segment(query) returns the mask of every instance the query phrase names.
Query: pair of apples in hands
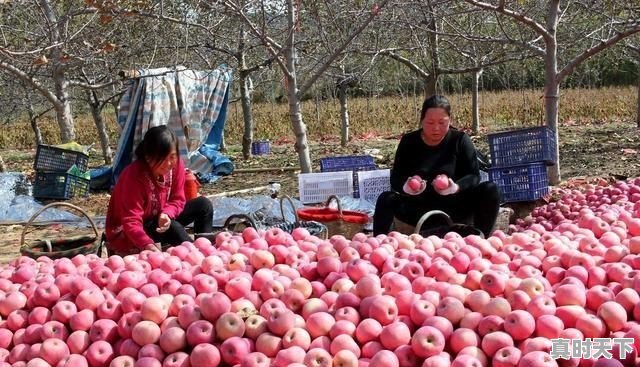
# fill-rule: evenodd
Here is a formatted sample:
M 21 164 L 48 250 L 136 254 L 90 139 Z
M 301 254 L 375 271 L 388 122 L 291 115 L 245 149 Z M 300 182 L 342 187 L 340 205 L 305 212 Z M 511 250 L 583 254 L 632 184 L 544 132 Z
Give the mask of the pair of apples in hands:
M 437 193 L 441 195 L 448 195 L 456 193 L 458 190 L 458 185 L 450 178 L 444 174 L 438 174 L 431 183 Z M 427 182 L 417 175 L 412 176 L 408 178 L 408 179 L 404 186 L 404 190 L 407 194 L 412 195 L 418 195 L 423 192 L 426 188 Z

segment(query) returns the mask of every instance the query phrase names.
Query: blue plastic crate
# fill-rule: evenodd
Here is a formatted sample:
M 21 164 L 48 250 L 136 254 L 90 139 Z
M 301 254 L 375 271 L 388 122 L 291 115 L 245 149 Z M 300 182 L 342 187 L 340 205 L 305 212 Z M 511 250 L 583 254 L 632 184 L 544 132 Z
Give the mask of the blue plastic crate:
M 259 140 L 261 141 L 256 141 L 252 142 L 251 149 L 251 154 L 254 155 L 265 155 L 270 153 L 270 151 L 271 145 L 269 140 Z
M 375 170 L 378 168 L 374 161 L 373 157 L 369 155 L 364 155 L 360 156 L 343 156 L 320 158 L 320 164 L 321 172 L 353 171 L 353 181 L 354 189 L 353 198 L 359 198 L 358 178 L 357 173 L 359 171 L 366 171 Z
M 499 167 L 493 167 L 489 169 L 489 177 L 500 189 L 502 196 L 503 202 L 512 202 L 536 200 L 548 194 L 549 190 L 547 168 L 545 162 L 536 162 L 524 165 L 498 168 Z
M 555 137 L 552 131 L 548 127 L 538 127 L 501 132 L 488 135 L 492 165 L 495 167 L 506 167 L 535 162 L 544 162 L 548 164 L 554 164 L 556 156 L 555 151 L 556 146 Z
M 320 164 L 321 172 L 332 172 L 354 170 L 352 171 L 366 170 L 373 166 L 376 167 L 373 156 L 367 155 L 363 155 L 361 156 L 343 156 L 320 158 Z

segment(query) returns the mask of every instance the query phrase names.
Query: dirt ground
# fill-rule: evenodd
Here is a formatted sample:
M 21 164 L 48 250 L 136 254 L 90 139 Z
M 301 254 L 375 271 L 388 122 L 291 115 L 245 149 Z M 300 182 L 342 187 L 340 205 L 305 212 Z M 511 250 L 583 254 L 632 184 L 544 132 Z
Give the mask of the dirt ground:
M 640 176 L 640 129 L 631 124 L 591 124 L 562 126 L 560 133 L 561 172 L 563 180 L 600 177 L 622 179 Z M 243 160 L 239 146 L 228 146 L 226 154 L 233 162 L 236 169 L 232 175 L 224 177 L 214 183 L 203 185 L 200 192 L 206 195 L 227 193 L 228 196 L 247 196 L 265 193 L 262 189 L 249 190 L 262 187 L 271 182 L 281 183 L 281 193 L 294 197 L 298 197 L 298 158 L 291 141 L 271 146 L 271 154 Z M 321 143 L 311 143 L 311 152 L 314 172 L 319 172 L 319 158 L 331 156 L 371 154 L 380 168 L 387 168 L 391 166 L 399 136 L 365 136 L 356 138 L 346 147 L 340 147 L 339 138 L 323 138 Z M 23 224 L 0 225 L 0 263 L 9 261 L 19 255 L 22 233 L 25 228 Z M 31 243 L 37 239 L 63 238 L 82 233 L 93 233 L 89 228 L 80 229 L 66 225 L 55 224 L 35 227 L 28 225 L 24 243 Z M 35 151 L 0 151 L 10 171 L 18 171 L 33 175 L 32 165 Z M 69 202 L 82 208 L 92 217 L 105 216 L 109 195 L 105 192 L 91 194 L 88 199 L 73 198 Z M 521 203 L 512 205 L 519 216 L 524 216 L 537 203 Z M 472 137 L 481 152 L 488 153 L 486 136 Z M 96 167 L 100 162 L 91 160 Z

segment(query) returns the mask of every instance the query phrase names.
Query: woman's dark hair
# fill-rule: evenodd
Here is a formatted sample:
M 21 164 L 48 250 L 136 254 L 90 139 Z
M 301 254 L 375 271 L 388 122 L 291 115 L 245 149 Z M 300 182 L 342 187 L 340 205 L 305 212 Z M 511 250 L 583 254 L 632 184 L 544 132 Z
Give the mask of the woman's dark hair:
M 434 95 L 424 100 L 422 108 L 420 118 L 420 123 L 423 119 L 428 109 L 433 108 L 441 108 L 445 110 L 448 116 L 451 116 L 451 108 L 450 104 L 448 100 L 445 96 L 439 95 Z
M 138 159 L 143 159 L 152 166 L 160 162 L 173 152 L 173 151 L 178 152 L 178 141 L 174 133 L 165 125 L 150 128 L 144 135 L 143 139 L 135 149 L 135 154 Z

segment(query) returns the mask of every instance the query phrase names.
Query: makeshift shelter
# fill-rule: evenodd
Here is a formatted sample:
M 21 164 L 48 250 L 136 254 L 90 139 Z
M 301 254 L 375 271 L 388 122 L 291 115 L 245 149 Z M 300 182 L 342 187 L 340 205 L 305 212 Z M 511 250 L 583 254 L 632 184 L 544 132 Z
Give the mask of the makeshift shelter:
M 179 144 L 179 152 L 187 167 L 191 169 L 202 182 L 211 182 L 222 176 L 230 174 L 234 168 L 230 160 L 219 152 L 226 120 L 232 75 L 232 71 L 224 65 L 212 70 L 196 71 L 183 68 L 175 69 L 145 69 L 137 70 L 134 76 L 128 80 L 128 87 L 119 104 L 118 124 L 121 128 L 121 134 L 112 166 L 94 170 L 91 174 L 91 189 L 109 189 L 114 185 L 123 169 L 135 159 L 134 150 L 148 129 L 161 125 L 169 125 L 178 138 Z

